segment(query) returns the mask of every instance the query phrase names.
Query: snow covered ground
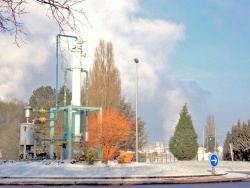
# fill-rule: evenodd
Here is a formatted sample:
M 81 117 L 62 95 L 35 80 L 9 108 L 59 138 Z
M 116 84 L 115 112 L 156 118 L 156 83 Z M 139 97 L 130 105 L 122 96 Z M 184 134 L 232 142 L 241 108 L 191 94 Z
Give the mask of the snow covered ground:
M 160 176 L 178 176 L 207 175 L 211 175 L 212 167 L 208 161 L 178 161 L 163 163 L 136 163 L 134 162 L 130 164 L 119 164 L 114 161 L 110 161 L 107 165 L 97 162 L 93 165 L 88 165 L 85 163 L 72 163 L 72 161 L 53 161 L 49 160 L 37 161 L 26 161 L 22 162 L 16 161 L 8 161 L 0 160 L 0 177 L 68 177 L 66 178 L 75 177 L 145 177 L 149 176 L 153 177 Z M 233 166 L 231 161 L 220 161 L 216 168 L 216 172 L 221 174 L 229 172 L 233 170 L 238 171 L 250 171 L 250 162 L 233 162 Z M 237 176 L 237 173 L 232 173 L 231 176 Z

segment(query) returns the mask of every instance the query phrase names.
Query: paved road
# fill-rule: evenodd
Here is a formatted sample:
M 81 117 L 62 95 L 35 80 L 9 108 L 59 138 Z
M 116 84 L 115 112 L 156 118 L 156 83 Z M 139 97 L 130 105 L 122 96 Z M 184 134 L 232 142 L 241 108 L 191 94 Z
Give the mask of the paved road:
M 194 184 L 162 184 L 144 185 L 123 185 L 122 188 L 145 188 L 143 187 L 150 188 L 155 188 L 153 187 L 159 188 L 163 187 L 172 188 L 211 188 L 211 186 L 214 188 L 245 188 L 250 187 L 250 182 L 228 182 L 226 183 L 218 183 Z M 104 186 L 96 186 L 80 185 L 62 186 L 55 186 L 37 185 L 23 185 L 19 186 L 15 185 L 5 185 L 1 186 L 0 184 L 0 188 L 35 188 L 33 187 L 40 188 L 78 188 L 82 187 L 87 188 L 94 188 L 96 187 L 99 188 Z M 118 185 L 116 186 L 113 185 L 112 187 L 118 187 Z
M 245 174 L 250 175 L 250 171 L 232 171 L 230 172 L 237 173 L 241 173 Z

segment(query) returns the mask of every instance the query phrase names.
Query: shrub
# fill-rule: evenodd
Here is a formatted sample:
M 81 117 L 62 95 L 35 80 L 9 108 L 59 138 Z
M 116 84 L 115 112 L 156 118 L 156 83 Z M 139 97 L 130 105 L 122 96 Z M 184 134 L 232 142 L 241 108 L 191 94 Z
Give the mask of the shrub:
M 95 152 L 93 148 L 89 149 L 86 156 L 86 160 L 88 164 L 93 165 L 94 164 L 95 156 Z

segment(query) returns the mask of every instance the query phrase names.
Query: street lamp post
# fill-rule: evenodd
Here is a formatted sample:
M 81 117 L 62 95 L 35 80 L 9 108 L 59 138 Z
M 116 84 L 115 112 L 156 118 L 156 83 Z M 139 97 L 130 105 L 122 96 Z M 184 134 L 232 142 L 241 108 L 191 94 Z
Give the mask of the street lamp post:
M 136 64 L 136 162 L 138 162 L 138 65 L 139 61 L 136 57 L 134 60 Z

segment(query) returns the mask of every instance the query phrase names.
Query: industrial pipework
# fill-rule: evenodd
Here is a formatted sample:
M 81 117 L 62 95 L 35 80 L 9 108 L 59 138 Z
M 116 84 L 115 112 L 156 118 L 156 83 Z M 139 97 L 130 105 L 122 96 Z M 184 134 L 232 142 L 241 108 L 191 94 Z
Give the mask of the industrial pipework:
M 99 111 L 101 117 L 102 113 L 102 107 L 89 107 L 88 100 L 88 71 L 84 70 L 82 64 L 81 58 L 86 55 L 82 50 L 83 41 L 74 36 L 58 34 L 56 37 L 56 86 L 55 107 L 50 108 L 49 110 L 45 109 L 35 110 L 29 106 L 25 107 L 25 117 L 27 118 L 27 124 L 21 124 L 21 128 L 20 132 L 22 140 L 20 140 L 20 145 L 25 146 L 24 153 L 26 155 L 26 145 L 30 151 L 31 146 L 35 149 L 36 143 L 34 137 L 30 136 L 34 139 L 28 142 L 27 143 L 27 135 L 34 135 L 35 126 L 40 126 L 36 124 L 43 123 L 49 120 L 50 124 L 50 138 L 40 138 L 40 146 L 45 141 L 50 141 L 49 154 L 50 159 L 54 159 L 54 142 L 58 141 L 62 142 L 62 159 L 71 159 L 72 147 L 72 142 L 78 142 L 83 139 L 83 117 L 85 113 L 85 141 L 88 141 L 88 129 L 87 125 L 88 121 L 88 116 L 89 112 L 94 111 Z M 58 103 L 58 60 L 58 49 L 60 37 L 74 38 L 76 42 L 75 45 L 71 50 L 73 57 L 73 61 L 70 67 L 64 70 L 64 93 L 63 106 L 60 107 Z M 63 126 L 64 133 L 62 138 L 54 138 L 55 122 L 58 118 L 58 111 L 63 111 L 63 116 L 64 121 Z M 72 98 L 70 106 L 66 104 L 67 76 L 67 71 L 72 71 Z M 86 82 L 85 84 L 86 90 L 85 94 L 86 100 L 85 106 L 82 106 L 81 101 L 81 93 L 82 79 L 81 75 L 83 72 L 86 73 Z M 28 120 L 31 112 L 38 112 L 41 114 L 49 113 L 50 117 L 49 118 L 41 117 L 32 121 L 34 122 L 29 125 Z M 36 153 L 34 152 L 34 158 Z

